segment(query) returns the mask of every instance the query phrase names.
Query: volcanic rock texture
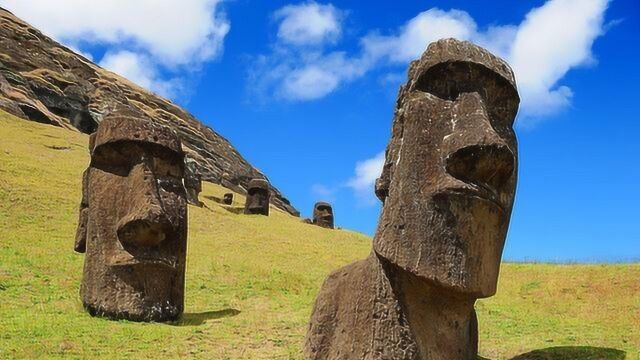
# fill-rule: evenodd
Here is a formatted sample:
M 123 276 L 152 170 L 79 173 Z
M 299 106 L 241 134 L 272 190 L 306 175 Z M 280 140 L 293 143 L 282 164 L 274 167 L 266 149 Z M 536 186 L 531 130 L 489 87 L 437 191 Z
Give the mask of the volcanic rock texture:
M 138 86 L 122 77 L 101 68 L 90 61 L 51 39 L 4 9 L 0 8 L 0 108 L 22 118 L 91 134 L 106 115 L 116 112 L 149 119 L 173 128 L 181 139 L 185 152 L 196 160 L 203 180 L 219 184 L 241 193 L 245 193 L 249 180 L 256 178 L 266 179 L 265 175 L 248 163 L 228 141 L 209 127 L 204 125 L 190 114 L 173 103 Z M 298 217 L 299 213 L 277 189 L 271 187 L 271 204 Z

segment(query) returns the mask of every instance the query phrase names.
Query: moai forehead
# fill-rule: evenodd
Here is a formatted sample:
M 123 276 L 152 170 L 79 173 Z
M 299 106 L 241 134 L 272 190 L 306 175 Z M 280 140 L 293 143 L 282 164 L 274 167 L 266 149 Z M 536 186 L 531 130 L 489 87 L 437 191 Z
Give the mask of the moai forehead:
M 506 81 L 515 89 L 516 87 L 515 78 L 512 70 L 505 61 L 495 56 L 486 50 L 467 41 L 461 41 L 449 38 L 437 41 L 430 44 L 419 60 L 412 62 L 409 71 L 409 79 L 408 86 L 410 90 L 416 87 L 416 84 L 431 71 L 438 71 L 439 66 L 446 64 L 465 63 L 480 66 L 491 72 L 499 76 Z M 513 94 L 517 97 L 517 93 Z
M 469 42 L 452 39 L 446 39 L 431 43 L 420 59 L 411 63 L 408 80 L 405 86 L 405 94 L 418 90 L 435 95 L 446 100 L 455 100 L 460 94 L 478 92 L 482 97 L 488 110 L 498 118 L 510 126 L 514 121 L 520 101 L 513 72 L 506 62 L 490 53 L 486 50 Z
M 248 187 L 248 191 L 255 190 L 269 190 L 269 184 L 266 180 L 262 179 L 253 179 L 249 182 Z
M 314 206 L 314 209 L 317 210 L 324 209 L 332 211 L 332 205 L 327 202 L 316 202 Z
M 103 120 L 98 129 L 92 136 L 93 138 L 92 153 L 96 149 L 104 145 L 127 141 L 148 144 L 158 145 L 172 151 L 181 157 L 184 156 L 179 138 L 173 130 L 167 127 L 156 124 L 152 121 L 126 116 L 112 116 Z

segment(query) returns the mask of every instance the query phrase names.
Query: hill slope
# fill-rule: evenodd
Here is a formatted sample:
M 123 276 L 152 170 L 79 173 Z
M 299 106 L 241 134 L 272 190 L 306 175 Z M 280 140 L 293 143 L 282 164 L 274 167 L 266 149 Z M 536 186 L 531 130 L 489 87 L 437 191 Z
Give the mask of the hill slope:
M 243 197 L 238 194 L 232 207 L 228 208 L 213 201 L 228 190 L 206 182 L 202 196 L 207 208 L 189 208 L 189 235 L 185 316 L 175 324 L 143 324 L 94 318 L 83 312 L 78 293 L 84 256 L 73 252 L 81 174 L 87 164 L 86 135 L 19 119 L 0 111 L 0 358 L 69 357 L 134 358 L 284 359 L 301 357 L 300 350 L 314 297 L 329 271 L 367 255 L 370 250 L 370 239 L 360 234 L 341 230 L 332 231 L 301 223 L 299 219 L 274 208 L 270 217 L 240 215 L 235 213 L 243 204 Z M 515 359 L 622 359 L 623 350 L 631 360 L 640 355 L 640 265 L 580 265 L 504 264 L 497 297 L 478 302 L 481 355 L 494 359 L 510 358 L 535 349 L 543 349 L 536 353 L 528 353 Z
M 173 128 L 178 133 L 188 154 L 196 160 L 204 179 L 220 184 L 245 194 L 249 179 L 267 177 L 249 163 L 226 139 L 209 127 L 205 126 L 189 113 L 171 102 L 144 89 L 114 73 L 105 70 L 50 38 L 4 9 L 0 8 L 0 108 L 24 119 L 50 124 L 85 133 L 92 133 L 104 116 L 114 112 L 124 112 L 147 118 Z M 273 202 L 276 206 L 292 214 L 299 213 L 280 192 L 272 186 Z

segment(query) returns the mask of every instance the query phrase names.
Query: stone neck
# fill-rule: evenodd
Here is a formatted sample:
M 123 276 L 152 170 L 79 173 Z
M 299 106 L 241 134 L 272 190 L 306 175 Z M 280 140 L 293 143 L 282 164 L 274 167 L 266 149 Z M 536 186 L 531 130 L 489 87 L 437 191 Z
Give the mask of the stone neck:
M 435 285 L 400 268 L 387 264 L 386 267 L 395 293 L 402 306 L 405 318 L 414 337 L 421 359 L 447 360 L 476 359 L 477 355 L 477 322 L 474 309 L 475 298 L 463 296 L 450 290 Z

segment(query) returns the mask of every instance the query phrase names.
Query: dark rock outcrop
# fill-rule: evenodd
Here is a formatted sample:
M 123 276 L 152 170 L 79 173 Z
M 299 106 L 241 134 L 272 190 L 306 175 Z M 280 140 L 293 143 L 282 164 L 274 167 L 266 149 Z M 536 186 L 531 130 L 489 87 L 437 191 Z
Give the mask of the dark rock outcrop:
M 0 8 L 0 108 L 19 117 L 86 133 L 92 133 L 105 116 L 116 111 L 151 120 L 172 128 L 178 133 L 186 153 L 196 160 L 202 180 L 220 184 L 245 195 L 248 183 L 253 178 L 267 179 L 265 175 L 248 163 L 228 141 L 209 127 L 204 125 L 183 109 L 169 101 L 148 91 L 113 73 L 103 69 L 50 38 L 4 9 Z M 281 193 L 270 185 L 273 205 L 289 213 L 298 216 L 298 212 Z

